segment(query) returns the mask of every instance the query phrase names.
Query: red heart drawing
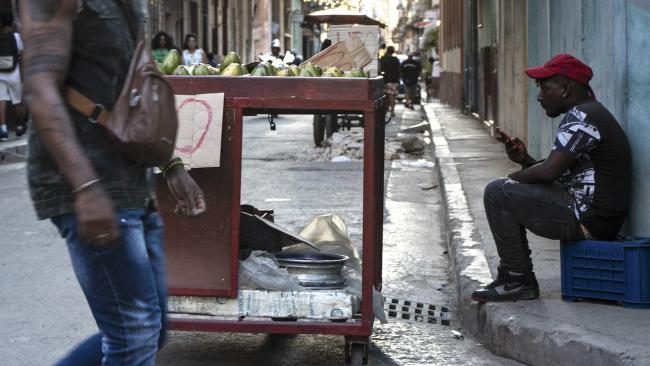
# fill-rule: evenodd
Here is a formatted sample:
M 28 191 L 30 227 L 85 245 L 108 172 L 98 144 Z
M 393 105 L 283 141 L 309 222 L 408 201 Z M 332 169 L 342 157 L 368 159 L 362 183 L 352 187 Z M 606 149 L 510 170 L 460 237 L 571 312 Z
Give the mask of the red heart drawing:
M 198 150 L 202 145 L 212 124 L 213 120 L 213 112 L 212 108 L 206 101 L 194 98 L 190 98 L 182 102 L 180 106 L 176 109 L 177 113 L 182 109 L 187 106 L 193 104 L 198 104 L 204 107 L 208 114 L 208 120 L 202 133 L 198 140 L 194 146 L 177 146 L 176 150 L 183 153 L 188 153 L 192 154 Z

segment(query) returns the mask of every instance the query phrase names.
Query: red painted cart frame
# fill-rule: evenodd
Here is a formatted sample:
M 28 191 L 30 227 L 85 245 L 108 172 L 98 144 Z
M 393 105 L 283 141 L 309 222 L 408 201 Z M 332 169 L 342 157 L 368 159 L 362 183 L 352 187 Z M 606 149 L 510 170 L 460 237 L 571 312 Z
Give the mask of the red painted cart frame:
M 187 95 L 210 93 L 225 93 L 221 162 L 220 168 L 193 169 L 189 171 L 206 194 L 208 210 L 200 219 L 183 218 L 173 215 L 173 201 L 164 184 L 159 184 L 159 200 L 166 226 L 165 231 L 169 278 L 170 296 L 215 296 L 236 297 L 237 285 L 239 226 L 243 116 L 261 113 L 297 114 L 358 113 L 364 116 L 363 202 L 362 253 L 362 287 L 361 320 L 342 323 L 324 322 L 188 319 L 170 318 L 170 328 L 175 330 L 221 332 L 305 334 L 329 334 L 368 338 L 372 331 L 373 316 L 372 307 L 372 288 L 381 289 L 384 176 L 384 128 L 385 108 L 382 78 L 362 79 L 344 78 L 256 77 L 169 77 L 176 94 Z

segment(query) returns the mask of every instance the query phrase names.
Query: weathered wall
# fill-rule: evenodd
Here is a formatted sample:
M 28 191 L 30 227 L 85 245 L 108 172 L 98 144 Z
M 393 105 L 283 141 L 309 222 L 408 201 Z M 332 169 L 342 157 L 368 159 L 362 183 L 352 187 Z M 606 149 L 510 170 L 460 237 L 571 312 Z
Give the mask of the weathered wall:
M 253 20 L 252 36 L 253 46 L 250 57 L 246 62 L 256 61 L 259 54 L 265 54 L 271 51 L 271 44 L 273 36 L 272 33 L 272 14 L 273 10 L 271 1 L 262 2 L 258 1 L 255 8 L 255 12 Z M 282 47 L 281 53 L 284 52 L 284 47 Z
M 650 125 L 649 121 L 650 111 L 650 75 L 648 66 L 650 62 L 650 40 L 647 33 L 650 28 L 650 1 L 644 0 L 628 0 L 625 9 L 627 32 L 627 93 L 620 96 L 623 100 L 627 99 L 627 133 L 633 152 L 633 193 L 632 214 L 630 220 L 630 227 L 632 235 L 650 237 L 650 180 L 650 164 L 647 159 L 650 155 Z
M 497 25 L 498 19 L 498 7 L 497 0 L 486 0 L 477 3 L 477 34 L 478 54 L 479 104 L 478 113 L 480 119 L 489 123 L 493 123 L 497 118 L 497 92 L 498 88 L 497 81 L 497 45 L 498 29 Z
M 456 108 L 462 108 L 462 74 L 458 73 L 448 72 L 441 72 L 440 78 L 440 82 L 439 97 L 442 102 L 450 105 Z
M 650 185 L 646 178 L 650 172 L 647 159 L 650 154 L 650 130 L 647 118 L 650 114 L 650 78 L 647 65 L 650 58 L 650 42 L 647 37 L 650 26 L 650 0 L 528 0 L 528 66 L 541 65 L 557 53 L 569 53 L 580 58 L 593 68 L 594 74 L 591 84 L 597 97 L 612 113 L 626 130 L 633 152 L 633 203 L 629 227 L 633 235 L 650 236 Z M 536 100 L 537 89 L 533 81 L 528 80 L 528 124 L 529 152 L 535 157 L 540 158 L 547 155 L 552 145 L 559 120 L 547 118 Z
M 462 108 L 462 78 L 463 62 L 462 58 L 463 42 L 463 2 L 455 0 L 441 0 L 440 4 L 442 21 L 441 25 L 440 38 L 441 66 L 440 88 L 439 97 L 442 102 L 458 108 Z
M 497 49 L 498 59 L 498 125 L 510 134 L 526 141 L 528 136 L 527 111 L 528 104 L 527 99 L 527 81 L 524 72 L 527 65 L 527 38 L 526 6 L 525 2 L 514 0 L 498 0 L 499 23 L 498 28 L 498 37 L 499 41 Z

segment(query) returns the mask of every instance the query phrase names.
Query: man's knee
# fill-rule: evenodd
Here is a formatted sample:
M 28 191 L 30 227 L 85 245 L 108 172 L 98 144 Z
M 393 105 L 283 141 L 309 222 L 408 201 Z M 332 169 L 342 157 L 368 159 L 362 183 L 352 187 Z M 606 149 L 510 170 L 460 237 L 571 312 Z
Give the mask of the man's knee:
M 139 324 L 135 326 L 135 333 L 141 336 L 134 339 L 139 345 L 145 349 L 149 348 L 153 348 L 157 349 L 159 344 L 160 338 L 164 333 L 162 317 L 163 316 L 160 307 L 156 306 L 151 306 L 147 314 L 139 320 Z
M 505 197 L 505 190 L 504 188 L 507 183 L 509 179 L 507 178 L 499 178 L 493 180 L 487 184 L 484 190 L 484 200 L 485 204 L 497 202 L 501 200 L 501 199 Z

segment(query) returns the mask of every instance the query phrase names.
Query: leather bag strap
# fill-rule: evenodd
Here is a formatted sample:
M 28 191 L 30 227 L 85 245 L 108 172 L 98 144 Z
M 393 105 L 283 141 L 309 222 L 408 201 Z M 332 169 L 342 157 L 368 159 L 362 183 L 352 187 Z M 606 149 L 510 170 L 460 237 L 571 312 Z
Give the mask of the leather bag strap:
M 107 124 L 111 113 L 103 105 L 96 103 L 77 90 L 69 86 L 66 90 L 66 95 L 65 99 L 68 105 L 69 105 L 87 118 L 92 123 L 98 123 L 104 126 Z

